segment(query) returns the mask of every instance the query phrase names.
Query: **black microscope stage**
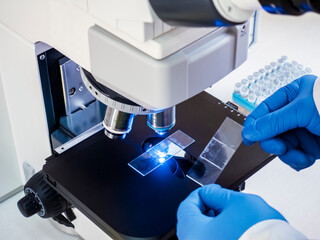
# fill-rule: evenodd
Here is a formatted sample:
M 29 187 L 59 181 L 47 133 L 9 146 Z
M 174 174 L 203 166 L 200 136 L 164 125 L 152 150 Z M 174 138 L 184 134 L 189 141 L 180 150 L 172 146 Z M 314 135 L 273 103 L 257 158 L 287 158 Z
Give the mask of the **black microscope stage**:
M 176 223 L 176 212 L 180 202 L 184 199 L 195 189 L 200 186 L 182 174 L 174 174 L 171 164 L 164 164 L 148 175 L 144 177 L 128 166 L 129 162 L 144 152 L 143 145 L 147 139 L 152 140 L 158 135 L 146 125 L 146 116 L 137 116 L 130 134 L 123 140 L 110 140 L 105 136 L 103 131 L 99 132 L 60 155 L 49 157 L 43 169 L 47 182 L 72 204 L 77 208 L 99 227 L 114 239 L 168 239 L 175 235 L 174 231 Z M 176 125 L 165 137 L 178 130 L 182 131 L 194 139 L 194 143 L 184 150 L 193 157 L 199 156 L 227 116 L 242 125 L 245 117 L 206 92 L 204 92 L 177 106 L 176 113 Z M 263 151 L 258 144 L 249 147 L 241 144 L 216 182 L 224 187 L 235 189 L 239 186 L 249 177 L 274 158 Z M 188 159 L 189 163 L 195 159 Z M 181 159 L 176 161 L 181 163 Z

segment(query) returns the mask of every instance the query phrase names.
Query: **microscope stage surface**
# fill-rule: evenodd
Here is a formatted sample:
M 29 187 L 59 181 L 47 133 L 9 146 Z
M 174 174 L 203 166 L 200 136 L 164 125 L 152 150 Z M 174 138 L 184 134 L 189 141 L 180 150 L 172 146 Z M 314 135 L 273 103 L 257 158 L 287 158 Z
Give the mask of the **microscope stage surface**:
M 160 137 L 146 125 L 146 116 L 137 116 L 130 134 L 123 140 L 112 140 L 106 137 L 102 130 L 62 154 L 49 157 L 43 168 L 46 180 L 54 188 L 65 198 L 105 232 L 115 239 L 168 239 L 173 236 L 176 223 L 176 212 L 179 205 L 193 190 L 200 186 L 195 182 L 172 169 L 172 161 L 162 165 L 146 176 L 142 176 L 127 164 L 145 151 L 143 147 L 147 141 L 151 142 Z M 164 138 L 180 129 L 196 141 L 184 150 L 194 158 L 187 160 L 192 163 L 199 156 L 225 119 L 228 117 L 242 125 L 245 117 L 208 93 L 204 92 L 178 105 L 176 115 L 176 124 Z M 258 144 L 249 147 L 241 144 L 219 177 L 216 182 L 224 187 L 235 189 L 239 186 L 249 177 L 274 158 L 263 151 Z M 176 161 L 177 165 L 181 164 L 181 159 Z

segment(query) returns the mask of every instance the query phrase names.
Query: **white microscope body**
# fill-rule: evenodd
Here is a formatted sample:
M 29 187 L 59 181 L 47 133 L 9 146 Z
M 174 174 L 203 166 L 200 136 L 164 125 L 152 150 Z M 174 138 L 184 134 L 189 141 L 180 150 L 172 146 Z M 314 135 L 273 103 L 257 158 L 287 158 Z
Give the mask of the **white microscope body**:
M 153 10 L 148 0 L 20 0 L 0 0 L 0 79 L 3 90 L 0 94 L 5 98 L 7 107 L 7 116 L 10 121 L 4 128 L 9 129 L 11 137 L 0 136 L 4 139 L 12 139 L 13 149 L 4 149 L 4 156 L 12 156 L 7 151 L 14 153 L 20 169 L 21 179 L 28 178 L 23 164 L 26 163 L 37 171 L 41 169 L 45 159 L 52 154 L 46 113 L 38 65 L 38 58 L 44 58 L 40 55 L 49 49 L 54 48 L 92 74 L 98 82 L 127 98 L 146 109 L 163 109 L 171 107 L 201 92 L 246 61 L 249 31 L 248 22 L 231 29 L 223 28 L 200 28 L 172 27 L 159 19 Z M 77 210 L 76 231 L 85 239 L 105 239 L 107 235 Z M 251 13 L 245 17 L 250 18 Z

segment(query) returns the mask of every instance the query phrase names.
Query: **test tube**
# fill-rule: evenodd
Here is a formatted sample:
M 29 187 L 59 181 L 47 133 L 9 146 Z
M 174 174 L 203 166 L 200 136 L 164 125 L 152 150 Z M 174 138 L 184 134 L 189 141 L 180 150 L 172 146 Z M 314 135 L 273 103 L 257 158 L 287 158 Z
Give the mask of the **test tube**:
M 274 90 L 274 86 L 271 82 L 267 84 L 267 86 L 269 93 L 273 92 Z
M 305 69 L 306 73 L 308 73 L 308 74 L 312 72 L 312 69 L 308 67 Z
M 281 87 L 285 85 L 286 84 L 286 80 L 285 76 L 279 76 L 279 83 Z
M 262 94 L 262 96 L 267 96 L 268 94 L 268 90 L 266 86 L 264 86 L 260 88 L 260 90 Z
M 249 83 L 247 79 L 242 79 L 241 82 L 243 86 L 244 87 L 248 87 L 249 85 Z
M 261 79 L 256 82 L 256 83 L 260 88 L 266 84 L 267 83 L 263 80 Z
M 291 73 L 287 71 L 288 72 L 284 72 L 284 76 L 288 79 L 289 77 L 290 79 Z
M 275 73 L 270 74 L 268 77 L 272 80 L 276 78 L 277 78 L 277 72 L 273 72 Z
M 301 77 L 300 73 L 298 72 L 293 74 L 293 79 L 295 80 Z
M 298 62 L 294 60 L 290 63 L 292 63 L 292 65 L 298 65 Z
M 255 91 L 259 89 L 259 88 L 256 84 L 252 84 L 251 86 L 250 84 L 249 91 L 250 93 L 254 93 Z
M 306 71 L 303 70 L 298 73 L 302 76 L 303 76 L 307 74 Z
M 256 97 L 258 98 L 262 96 L 261 91 L 260 90 L 256 90 L 255 93 Z
M 266 75 L 266 70 L 264 69 L 260 69 L 259 72 L 262 78 L 264 78 Z
M 256 99 L 256 95 L 253 93 L 249 93 L 248 97 L 247 98 L 250 103 L 255 103 Z
M 280 68 L 283 68 L 285 61 L 281 59 L 277 59 L 279 60 L 277 61 L 279 66 L 278 70 Z
M 242 98 L 247 98 L 247 97 L 249 93 L 249 89 L 246 87 L 242 87 L 240 91 L 240 94 Z
M 280 59 L 278 59 L 277 62 L 279 67 L 282 68 L 284 64 L 284 60 Z
M 261 79 L 261 74 L 259 72 L 255 72 L 253 75 L 257 81 L 258 80 Z
M 285 63 L 284 66 L 286 69 L 287 70 L 288 70 L 294 67 L 291 63 Z
M 280 86 L 280 81 L 278 79 L 274 79 L 272 83 L 273 87 L 273 88 L 277 90 Z
M 266 65 L 265 68 L 265 72 L 266 70 L 267 75 L 271 73 L 273 69 L 272 68 L 270 65 Z
M 242 83 L 238 82 L 235 84 L 235 87 L 234 92 L 240 94 L 241 89 L 242 87 Z
M 303 70 L 304 68 L 302 64 L 298 64 L 297 66 L 298 70 Z
M 285 61 L 289 58 L 287 56 L 283 55 L 281 58 L 281 60 Z
M 291 71 L 291 74 L 294 75 L 298 74 L 300 72 L 296 69 L 294 67 Z
M 273 80 L 268 76 L 267 75 L 264 79 L 265 84 Z
M 277 69 L 275 73 L 277 74 L 275 75 L 280 75 L 284 73 L 285 71 L 289 71 L 287 70 L 283 67 L 282 67 L 278 69 Z
M 273 71 L 274 71 L 278 68 L 278 64 L 275 62 L 271 62 L 270 65 L 271 66 Z
M 254 83 L 255 79 L 253 75 L 249 75 L 247 78 L 250 84 Z

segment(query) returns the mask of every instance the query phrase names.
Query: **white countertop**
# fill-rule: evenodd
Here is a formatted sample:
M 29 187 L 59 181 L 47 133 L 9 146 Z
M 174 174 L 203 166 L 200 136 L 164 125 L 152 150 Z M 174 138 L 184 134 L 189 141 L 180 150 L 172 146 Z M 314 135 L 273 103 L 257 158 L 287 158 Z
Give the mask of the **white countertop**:
M 277 16 L 263 13 L 260 26 L 258 44 L 253 47 L 250 51 L 248 61 L 208 90 L 213 95 L 226 102 L 231 100 L 234 84 L 244 78 L 285 54 L 291 60 L 295 60 L 307 67 L 312 68 L 314 74 L 319 75 L 320 71 L 320 16 L 315 14 L 309 14 L 299 17 Z M 265 199 L 268 203 L 282 213 L 291 225 L 303 233 L 310 239 L 320 239 L 320 229 L 319 225 L 320 211 L 320 163 L 318 162 L 311 167 L 298 173 L 283 163 L 277 158 L 253 176 L 248 180 L 245 192 L 254 193 L 259 195 Z
M 29 218 L 24 218 L 17 208 L 17 202 L 25 195 L 21 192 L 8 199 L 0 204 L 0 239 L 7 240 L 82 240 L 75 236 L 69 235 L 58 230 L 47 219 L 43 219 L 36 215 Z

